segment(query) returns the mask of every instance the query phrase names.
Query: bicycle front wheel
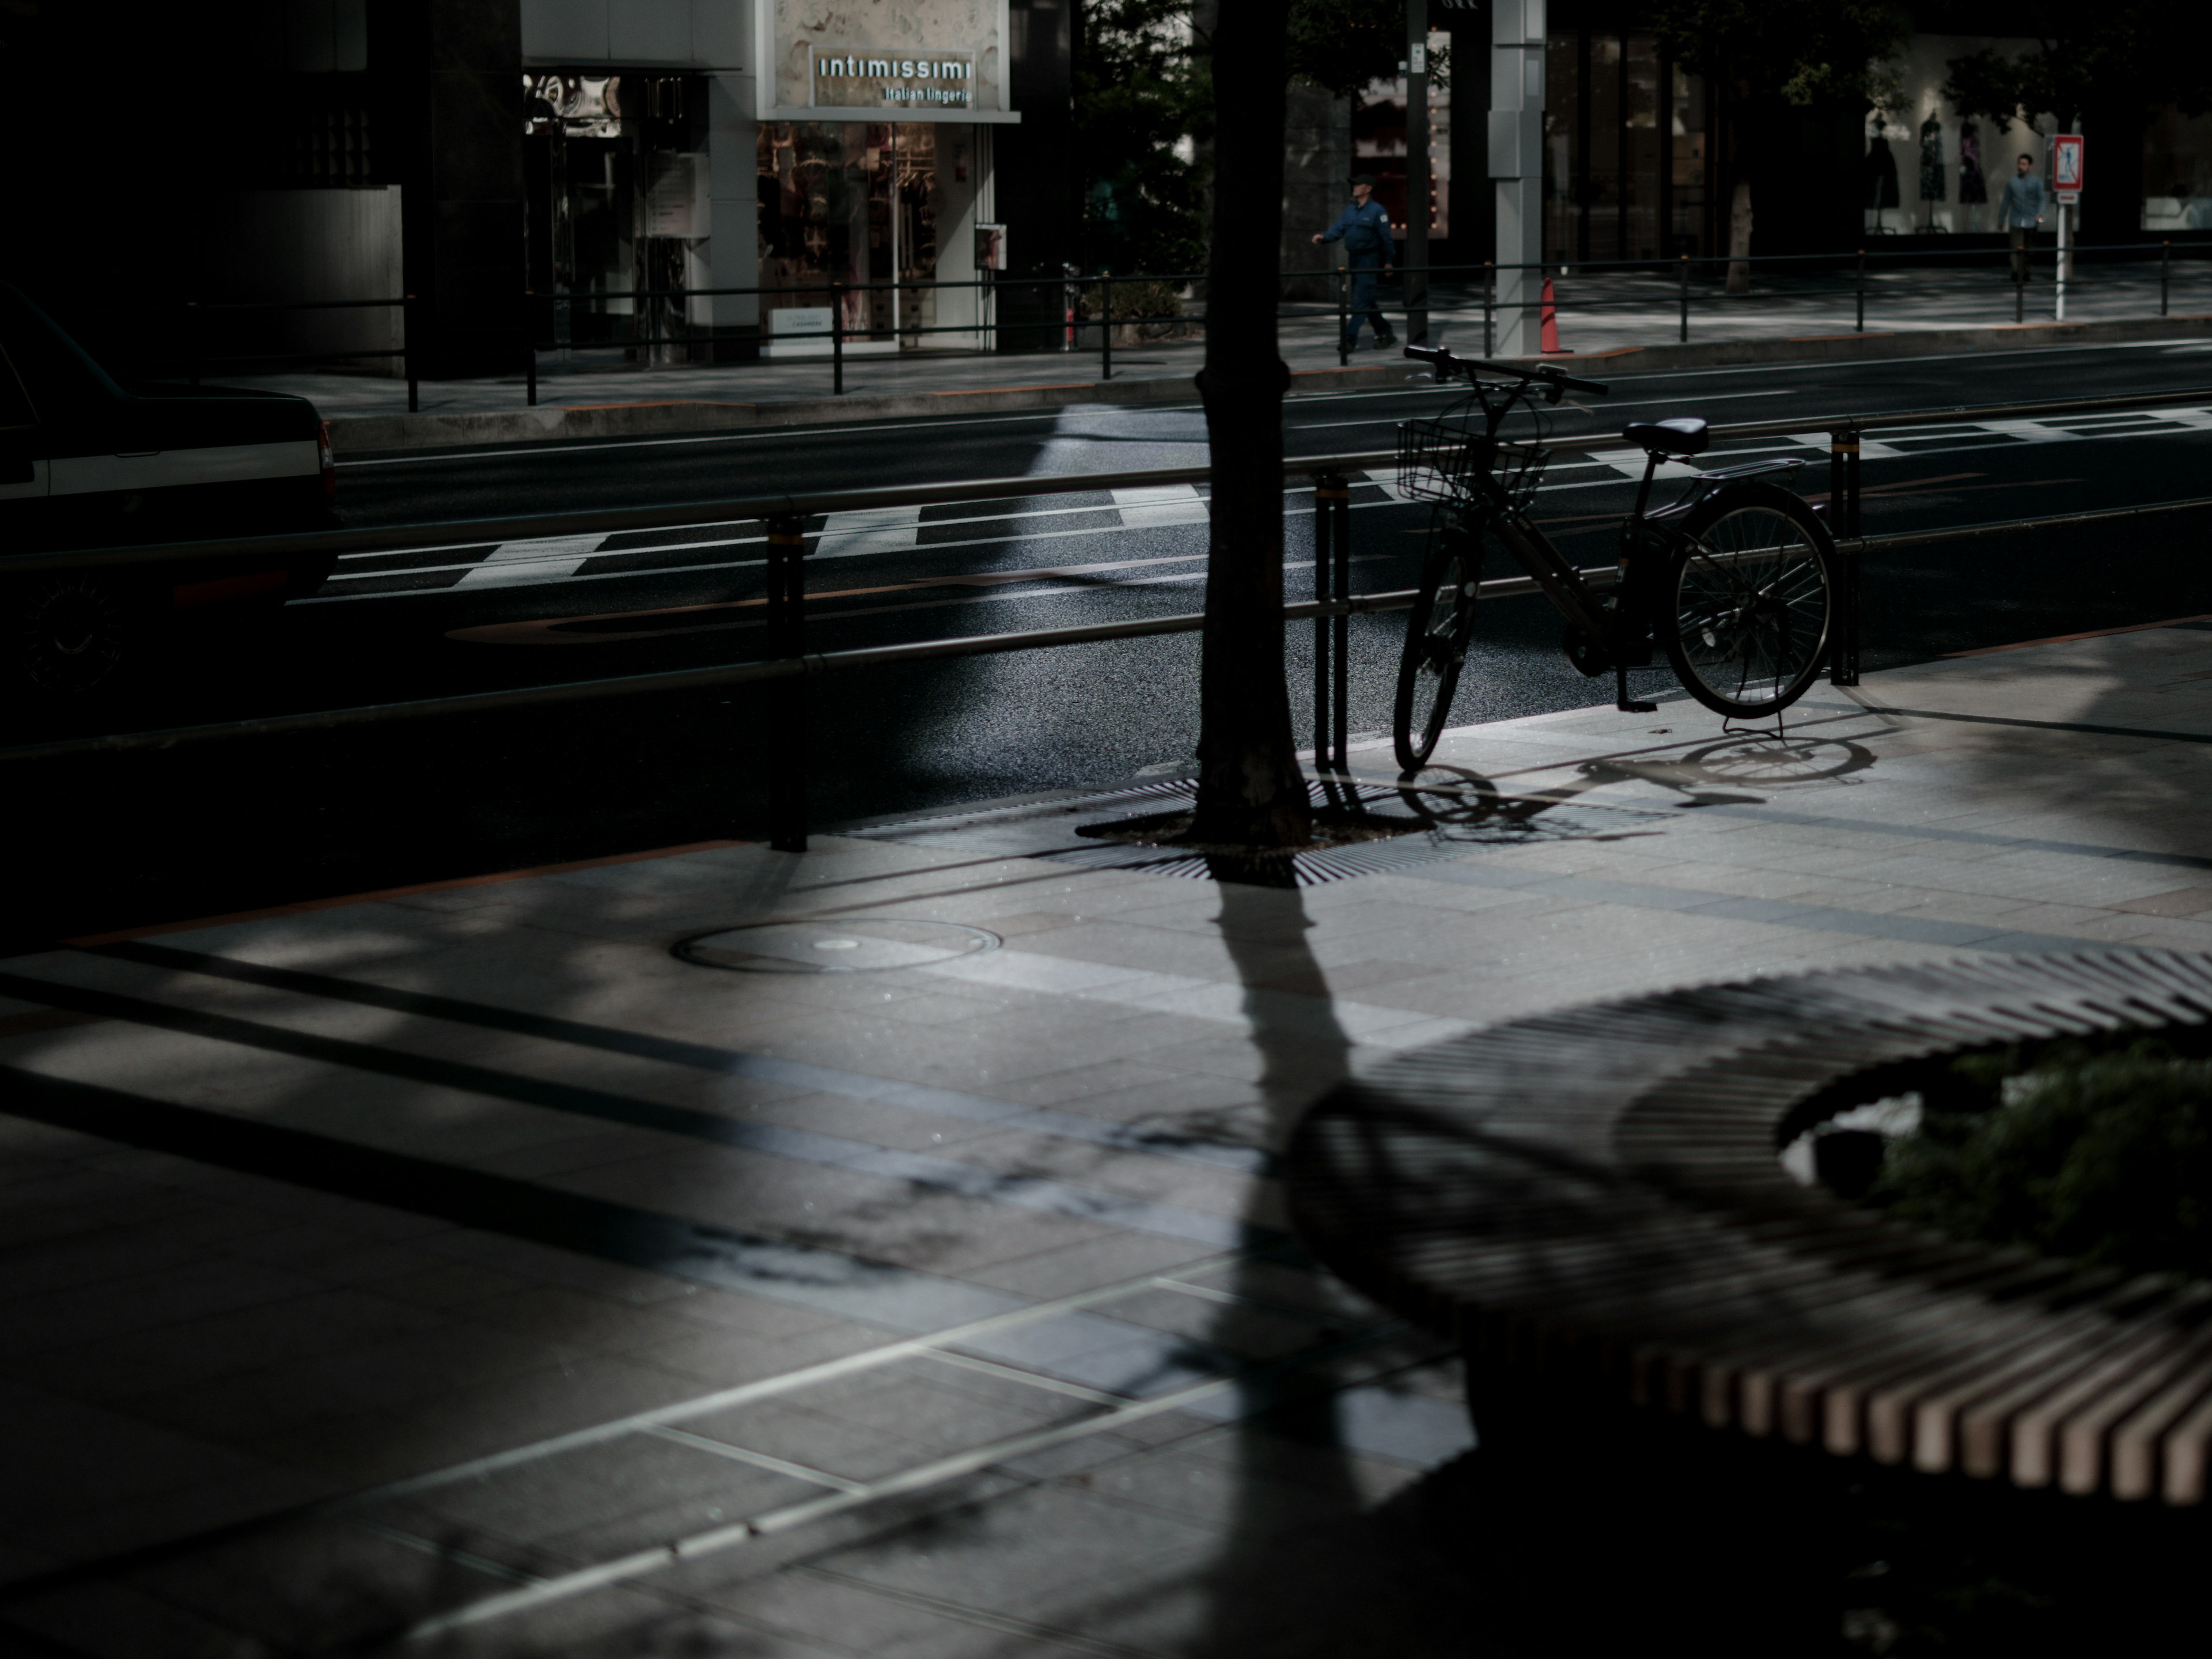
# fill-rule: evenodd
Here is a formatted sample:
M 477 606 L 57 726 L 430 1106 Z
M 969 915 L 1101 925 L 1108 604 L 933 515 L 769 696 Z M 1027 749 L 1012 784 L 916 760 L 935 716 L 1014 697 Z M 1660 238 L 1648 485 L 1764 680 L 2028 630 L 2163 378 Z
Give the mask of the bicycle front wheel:
M 1413 772 L 1426 763 L 1448 719 L 1468 647 L 1480 574 L 1479 540 L 1456 531 L 1443 532 L 1426 562 L 1403 647 L 1394 710 L 1394 737 L 1396 757 L 1403 769 Z
M 1835 603 L 1835 549 L 1826 527 L 1801 499 L 1771 485 L 1750 483 L 1723 490 L 1694 509 L 1681 526 L 1687 543 L 1672 562 L 1658 623 L 1663 646 L 1683 686 L 1701 703 L 1725 715 L 1752 719 L 1774 714 L 1796 700 L 1813 684 L 1829 652 Z

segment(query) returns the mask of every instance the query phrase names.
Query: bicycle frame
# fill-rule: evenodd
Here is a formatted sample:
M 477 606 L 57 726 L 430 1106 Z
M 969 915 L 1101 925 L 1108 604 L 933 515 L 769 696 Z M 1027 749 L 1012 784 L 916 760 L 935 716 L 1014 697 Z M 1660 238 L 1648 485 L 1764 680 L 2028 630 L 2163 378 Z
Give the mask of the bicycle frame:
M 1641 623 L 1645 602 L 1638 577 L 1675 551 L 1680 544 L 1669 522 L 1685 517 L 1712 492 L 1732 482 L 1802 467 L 1803 460 L 1782 457 L 1698 473 L 1678 497 L 1654 511 L 1649 505 L 1659 457 L 1650 453 L 1634 506 L 1620 525 L 1620 605 L 1610 611 L 1580 568 L 1566 558 L 1486 471 L 1473 482 L 1474 501 L 1446 510 L 1466 520 L 1464 532 L 1476 537 L 1486 530 L 1495 536 L 1589 647 L 1613 656 L 1635 655 L 1649 661 L 1648 640 L 1642 651 L 1604 620 L 1610 615 L 1620 623 Z M 1444 412 L 1446 421 L 1473 405 L 1484 410 L 1486 441 L 1496 445 L 1504 422 L 1518 407 L 1540 418 L 1537 398 L 1556 405 L 1571 380 L 1534 374 L 1510 382 L 1484 382 L 1476 376 L 1475 366 L 1454 361 L 1469 374 L 1470 396 Z

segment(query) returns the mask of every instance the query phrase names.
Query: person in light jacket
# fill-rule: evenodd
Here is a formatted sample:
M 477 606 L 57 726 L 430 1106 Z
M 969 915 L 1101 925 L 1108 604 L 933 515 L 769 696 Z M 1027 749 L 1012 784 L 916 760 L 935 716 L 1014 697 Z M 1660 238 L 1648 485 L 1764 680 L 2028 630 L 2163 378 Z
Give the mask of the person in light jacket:
M 2034 173 L 2033 157 L 2024 153 L 2017 157 L 2015 175 L 2005 182 L 2002 204 L 2002 220 L 2009 233 L 2012 249 L 2012 268 L 2016 281 L 2026 281 L 2029 277 L 2034 230 L 2041 222 L 2049 201 L 2043 179 Z
M 1376 349 L 1387 349 L 1395 343 L 1395 337 L 1381 313 L 1377 294 L 1377 273 L 1387 274 L 1395 267 L 1396 250 L 1387 210 L 1372 198 L 1375 181 L 1371 175 L 1359 173 L 1350 180 L 1352 201 L 1328 231 L 1312 236 L 1315 246 L 1343 240 L 1350 273 L 1350 297 L 1343 349 L 1356 349 L 1362 319 L 1371 322 Z

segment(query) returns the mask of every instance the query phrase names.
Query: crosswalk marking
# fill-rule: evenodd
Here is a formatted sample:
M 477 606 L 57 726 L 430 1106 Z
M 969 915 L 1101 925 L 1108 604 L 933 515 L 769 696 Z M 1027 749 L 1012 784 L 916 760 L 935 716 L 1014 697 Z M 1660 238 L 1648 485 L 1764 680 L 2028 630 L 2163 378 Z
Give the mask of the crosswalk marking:
M 532 585 L 572 577 L 609 538 L 602 533 L 534 539 L 501 544 L 480 563 L 463 574 L 454 587 L 478 587 Z
M 1206 524 L 1208 520 L 1208 511 L 1194 484 L 1185 483 L 1119 489 L 1110 491 L 1114 503 L 1120 512 L 1122 528 L 1152 528 L 1188 524 Z
M 921 507 L 915 506 L 870 509 L 828 514 L 816 548 L 819 551 L 843 556 L 905 550 L 918 547 Z

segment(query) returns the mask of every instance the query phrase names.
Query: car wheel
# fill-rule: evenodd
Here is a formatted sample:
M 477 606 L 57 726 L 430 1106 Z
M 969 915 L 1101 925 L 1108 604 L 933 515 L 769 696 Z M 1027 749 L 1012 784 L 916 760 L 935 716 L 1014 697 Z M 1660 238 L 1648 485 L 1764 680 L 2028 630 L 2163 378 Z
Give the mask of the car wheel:
M 70 572 L 29 582 L 9 597 L 13 653 L 20 672 L 43 691 L 64 697 L 82 696 L 116 682 L 133 653 L 137 621 L 122 588 L 110 579 Z

